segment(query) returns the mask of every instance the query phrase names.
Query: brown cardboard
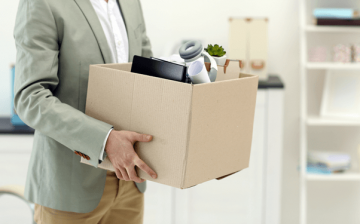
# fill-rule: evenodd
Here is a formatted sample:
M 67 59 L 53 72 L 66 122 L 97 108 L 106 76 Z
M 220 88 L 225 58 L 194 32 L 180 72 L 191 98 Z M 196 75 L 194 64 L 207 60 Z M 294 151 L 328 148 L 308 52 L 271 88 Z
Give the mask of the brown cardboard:
M 153 140 L 148 143 L 137 143 L 134 148 L 139 155 L 158 175 L 158 179 L 153 179 L 141 170 L 137 170 L 140 177 L 145 179 L 179 188 L 185 188 L 241 170 L 249 166 L 249 162 L 258 80 L 258 76 L 239 74 L 239 62 L 231 62 L 224 73 L 224 68 L 219 66 L 217 82 L 194 85 L 132 73 L 130 63 L 124 64 L 91 65 L 90 70 L 88 92 L 86 107 L 86 114 L 113 125 L 115 130 L 126 130 L 153 135 Z

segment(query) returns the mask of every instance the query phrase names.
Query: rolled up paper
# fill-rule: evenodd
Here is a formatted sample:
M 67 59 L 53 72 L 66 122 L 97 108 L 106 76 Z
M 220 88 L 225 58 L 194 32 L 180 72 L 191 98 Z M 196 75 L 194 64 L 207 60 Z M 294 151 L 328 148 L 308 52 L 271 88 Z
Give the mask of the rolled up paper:
M 192 63 L 189 68 L 188 71 L 189 76 L 193 84 L 209 83 L 211 82 L 207 71 L 204 63 L 199 61 L 196 61 Z

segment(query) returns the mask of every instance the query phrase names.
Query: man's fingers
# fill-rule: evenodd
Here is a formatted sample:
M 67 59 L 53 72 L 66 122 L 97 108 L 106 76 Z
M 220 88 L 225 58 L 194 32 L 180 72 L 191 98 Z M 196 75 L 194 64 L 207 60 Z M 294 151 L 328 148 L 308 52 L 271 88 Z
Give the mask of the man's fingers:
M 145 172 L 153 178 L 155 179 L 157 178 L 157 174 L 143 161 L 139 158 L 135 160 L 135 165 L 139 167 L 139 168 Z
M 127 172 L 124 168 L 119 168 L 120 171 L 123 177 L 123 180 L 128 181 L 130 181 L 130 179 Z
M 137 141 L 142 142 L 148 142 L 152 140 L 152 136 L 150 135 L 145 134 L 141 134 L 134 132 L 132 136 L 133 140 L 133 142 Z
M 135 181 L 135 182 L 140 183 L 144 182 L 144 180 L 138 177 L 136 171 L 135 172 L 135 167 L 130 167 L 126 169 L 129 175 L 130 179 L 130 180 Z
M 123 181 L 123 177 L 121 173 L 118 169 L 115 169 L 115 172 L 118 179 L 122 179 Z

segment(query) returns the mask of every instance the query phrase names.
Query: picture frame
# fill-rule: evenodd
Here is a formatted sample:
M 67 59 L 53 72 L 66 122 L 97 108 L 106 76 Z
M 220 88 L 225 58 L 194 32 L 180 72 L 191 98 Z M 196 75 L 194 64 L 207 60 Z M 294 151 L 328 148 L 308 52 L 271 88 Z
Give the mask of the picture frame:
M 324 84 L 322 100 L 320 112 L 320 116 L 325 118 L 352 119 L 360 119 L 360 73 L 357 71 L 340 71 L 327 71 Z

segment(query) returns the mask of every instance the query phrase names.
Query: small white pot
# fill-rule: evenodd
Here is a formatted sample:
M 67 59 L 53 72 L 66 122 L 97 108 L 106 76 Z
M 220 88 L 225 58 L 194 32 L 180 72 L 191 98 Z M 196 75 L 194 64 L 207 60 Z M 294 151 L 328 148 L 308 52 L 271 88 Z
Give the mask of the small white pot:
M 218 66 L 224 66 L 227 58 L 227 57 L 226 53 L 224 56 L 220 57 L 213 57 L 217 63 Z
M 220 57 L 212 56 L 216 62 L 218 66 L 224 66 L 227 58 L 227 57 L 226 53 L 224 56 Z M 205 58 L 205 62 L 210 62 L 206 57 Z

